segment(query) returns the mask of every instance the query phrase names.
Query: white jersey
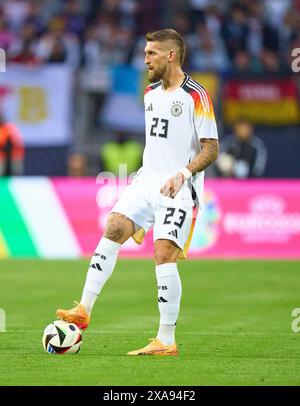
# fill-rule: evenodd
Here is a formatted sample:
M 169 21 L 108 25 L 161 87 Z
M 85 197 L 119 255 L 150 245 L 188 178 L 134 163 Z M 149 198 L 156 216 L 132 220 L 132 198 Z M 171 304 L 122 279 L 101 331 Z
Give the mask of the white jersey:
M 199 139 L 208 138 L 218 139 L 217 129 L 212 102 L 206 90 L 189 76 L 187 74 L 182 85 L 173 91 L 168 92 L 164 91 L 161 82 L 149 85 L 146 89 L 144 98 L 145 108 L 146 142 L 143 158 L 142 176 L 150 187 L 161 188 L 168 179 L 173 176 L 183 167 L 189 164 L 200 151 Z M 203 195 L 203 185 L 204 171 L 197 174 L 189 184 L 184 184 L 177 196 L 191 195 L 193 185 L 201 206 Z

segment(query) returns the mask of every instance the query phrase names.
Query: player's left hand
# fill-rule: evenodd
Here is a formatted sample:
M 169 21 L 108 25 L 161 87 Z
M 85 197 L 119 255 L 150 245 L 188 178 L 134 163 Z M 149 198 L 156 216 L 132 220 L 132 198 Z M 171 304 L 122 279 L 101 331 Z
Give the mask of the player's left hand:
M 173 177 L 168 180 L 165 185 L 161 188 L 160 192 L 165 196 L 172 198 L 174 198 L 177 194 L 181 188 L 185 180 L 185 178 L 183 174 L 179 172 Z

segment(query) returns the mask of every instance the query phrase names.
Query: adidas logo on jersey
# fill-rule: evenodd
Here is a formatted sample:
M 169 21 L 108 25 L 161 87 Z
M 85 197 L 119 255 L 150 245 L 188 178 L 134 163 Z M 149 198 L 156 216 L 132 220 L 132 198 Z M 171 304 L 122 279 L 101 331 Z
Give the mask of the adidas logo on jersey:
M 153 111 L 153 107 L 151 102 L 150 105 L 147 107 L 146 111 Z
M 178 238 L 177 231 L 178 230 L 175 230 L 171 231 L 167 234 L 173 236 L 177 238 Z

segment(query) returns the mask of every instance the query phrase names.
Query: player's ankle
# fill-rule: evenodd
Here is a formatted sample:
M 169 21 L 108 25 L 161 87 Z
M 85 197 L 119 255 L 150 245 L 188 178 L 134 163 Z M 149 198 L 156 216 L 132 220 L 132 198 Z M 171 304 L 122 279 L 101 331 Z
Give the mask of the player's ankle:
M 162 338 L 156 337 L 163 345 L 168 346 L 173 346 L 175 344 L 175 340 L 171 339 L 169 340 L 165 338 Z
M 157 335 L 157 337 L 162 344 L 169 346 L 173 345 L 175 342 L 175 330 L 176 326 L 174 325 L 160 324 L 159 329 Z
M 84 289 L 80 303 L 89 316 L 90 316 L 94 305 L 98 295 L 92 292 L 88 291 Z

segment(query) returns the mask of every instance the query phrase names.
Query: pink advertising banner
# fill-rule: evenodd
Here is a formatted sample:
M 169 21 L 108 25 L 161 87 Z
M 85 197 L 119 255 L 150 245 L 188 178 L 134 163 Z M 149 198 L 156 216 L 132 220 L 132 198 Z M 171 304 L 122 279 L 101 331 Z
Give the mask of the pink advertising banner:
M 189 258 L 265 258 L 300 259 L 300 181 L 294 180 L 249 180 L 245 181 L 227 180 L 205 180 L 205 206 L 198 216 L 189 252 Z M 83 255 L 91 256 L 103 232 L 107 217 L 118 196 L 118 188 L 113 181 L 106 181 L 102 184 L 96 184 L 95 179 L 52 179 L 54 187 L 79 244 Z M 144 256 L 151 257 L 153 253 L 153 243 L 152 230 L 146 235 L 143 245 L 139 246 L 131 239 L 124 245 L 121 251 L 121 256 Z M 119 188 L 125 188 L 124 182 Z

